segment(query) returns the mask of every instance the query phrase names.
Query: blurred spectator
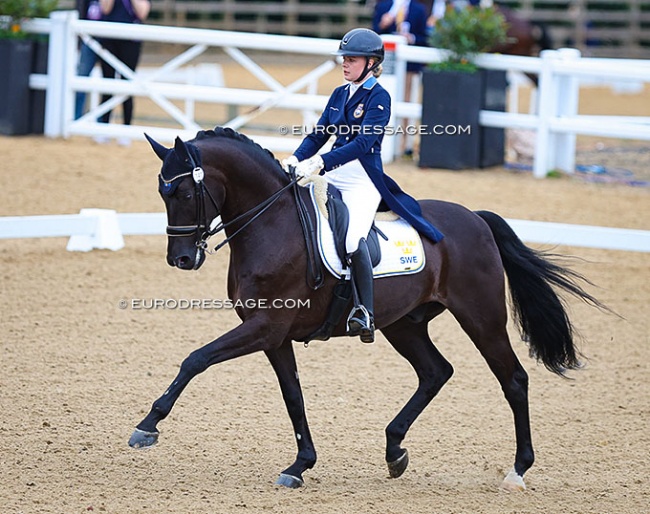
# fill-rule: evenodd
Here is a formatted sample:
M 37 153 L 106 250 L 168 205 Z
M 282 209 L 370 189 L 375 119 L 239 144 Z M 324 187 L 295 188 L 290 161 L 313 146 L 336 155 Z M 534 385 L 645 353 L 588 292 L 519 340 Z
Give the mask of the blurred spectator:
M 148 17 L 151 6 L 149 0 L 100 0 L 103 21 L 123 23 L 143 23 Z M 138 40 L 106 39 L 101 38 L 99 42 L 107 50 L 126 65 L 130 69 L 135 71 L 140 58 L 142 42 Z M 124 125 L 130 125 L 133 117 L 133 97 L 128 97 L 123 104 L 123 121 Z M 101 63 L 103 76 L 107 78 L 116 78 L 116 70 L 102 59 Z M 98 120 L 102 123 L 109 123 L 111 111 L 108 111 Z M 127 138 L 118 138 L 118 144 L 129 145 L 131 141 Z M 112 95 L 102 95 L 102 104 L 110 99 Z M 103 140 L 98 142 L 107 142 Z
M 445 13 L 448 3 L 446 0 L 434 0 L 431 8 L 431 12 L 427 20 L 427 32 L 429 36 L 432 34 L 435 29 L 435 26 L 438 20 L 444 17 Z
M 409 45 L 427 46 L 427 9 L 419 1 L 403 0 L 386 0 L 378 3 L 375 8 L 373 19 L 373 30 L 379 34 L 396 34 L 404 36 L 407 40 Z M 408 62 L 405 88 L 404 93 L 404 101 L 411 101 L 413 83 L 414 77 L 420 73 L 423 67 L 421 63 Z M 412 156 L 409 138 L 402 137 L 402 153 L 406 156 Z
M 434 30 L 436 22 L 443 17 L 448 6 L 452 7 L 457 10 L 463 9 L 470 6 L 492 7 L 494 1 L 490 0 L 433 0 L 431 7 L 431 12 L 427 22 L 427 26 L 429 34 Z
M 77 76 L 89 76 L 97 61 L 97 56 L 85 43 L 81 42 L 77 72 Z M 76 0 L 76 8 L 79 14 L 79 19 L 92 20 L 100 20 L 102 15 L 100 5 L 98 0 Z M 87 93 L 83 92 L 77 92 L 75 99 L 75 119 L 80 118 L 84 113 Z

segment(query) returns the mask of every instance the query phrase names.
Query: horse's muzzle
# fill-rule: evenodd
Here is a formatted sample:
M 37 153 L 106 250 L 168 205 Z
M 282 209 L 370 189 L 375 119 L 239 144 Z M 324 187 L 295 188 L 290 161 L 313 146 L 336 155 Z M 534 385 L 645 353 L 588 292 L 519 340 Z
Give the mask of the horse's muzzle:
M 205 253 L 202 249 L 197 249 L 194 255 L 185 254 L 174 257 L 167 255 L 167 262 L 170 266 L 175 267 L 182 270 L 197 270 L 202 265 L 205 260 Z

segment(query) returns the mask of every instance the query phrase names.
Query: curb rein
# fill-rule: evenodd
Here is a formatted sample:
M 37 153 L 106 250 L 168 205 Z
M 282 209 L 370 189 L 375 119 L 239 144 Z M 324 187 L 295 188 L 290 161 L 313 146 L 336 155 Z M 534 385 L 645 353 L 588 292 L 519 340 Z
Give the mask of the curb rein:
M 196 203 L 196 224 L 179 226 L 167 225 L 166 234 L 170 237 L 184 237 L 196 234 L 195 248 L 204 251 L 211 255 L 215 253 L 264 213 L 279 199 L 282 194 L 290 188 L 294 188 L 298 212 L 307 246 L 308 268 L 308 284 L 309 276 L 313 277 L 313 284 L 309 286 L 316 290 L 323 285 L 324 279 L 317 265 L 313 265 L 314 260 L 310 243 L 307 232 L 314 231 L 306 213 L 306 208 L 299 197 L 297 183 L 301 177 L 296 177 L 294 166 L 289 167 L 290 182 L 264 201 L 226 223 L 222 221 L 212 228 L 208 222 L 205 201 L 207 196 L 215 209 L 216 213 L 215 219 L 221 215 L 216 202 L 204 182 L 205 173 L 202 167 L 196 165 L 190 154 L 191 164 L 194 166 L 192 172 L 183 173 L 166 182 L 169 183 L 181 178 L 192 175 L 195 187 Z M 208 239 L 219 232 L 251 215 L 253 216 L 234 232 L 228 236 L 211 250 L 208 247 Z

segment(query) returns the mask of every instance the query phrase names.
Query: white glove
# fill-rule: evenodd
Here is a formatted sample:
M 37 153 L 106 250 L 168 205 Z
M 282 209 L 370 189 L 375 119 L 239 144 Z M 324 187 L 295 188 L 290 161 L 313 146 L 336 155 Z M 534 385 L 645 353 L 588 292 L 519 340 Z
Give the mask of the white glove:
M 295 167 L 299 162 L 296 156 L 292 155 L 287 158 L 282 160 L 281 163 L 283 168 L 286 173 L 289 173 L 289 169 L 290 165 Z
M 307 178 L 312 175 L 317 173 L 324 167 L 324 163 L 322 158 L 320 155 L 316 155 L 308 159 L 302 161 L 298 163 L 295 170 L 297 176 L 303 178 Z

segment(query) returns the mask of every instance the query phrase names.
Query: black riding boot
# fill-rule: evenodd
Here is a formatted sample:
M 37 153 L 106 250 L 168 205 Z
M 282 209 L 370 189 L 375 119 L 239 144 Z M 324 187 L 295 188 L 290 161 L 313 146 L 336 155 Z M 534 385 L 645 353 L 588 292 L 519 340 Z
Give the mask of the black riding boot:
M 354 336 L 359 335 L 363 343 L 374 343 L 373 289 L 373 273 L 371 261 L 366 240 L 362 238 L 359 243 L 358 250 L 347 256 L 347 261 L 350 267 L 350 271 L 353 290 L 354 306 L 348 318 L 347 322 L 348 336 Z

